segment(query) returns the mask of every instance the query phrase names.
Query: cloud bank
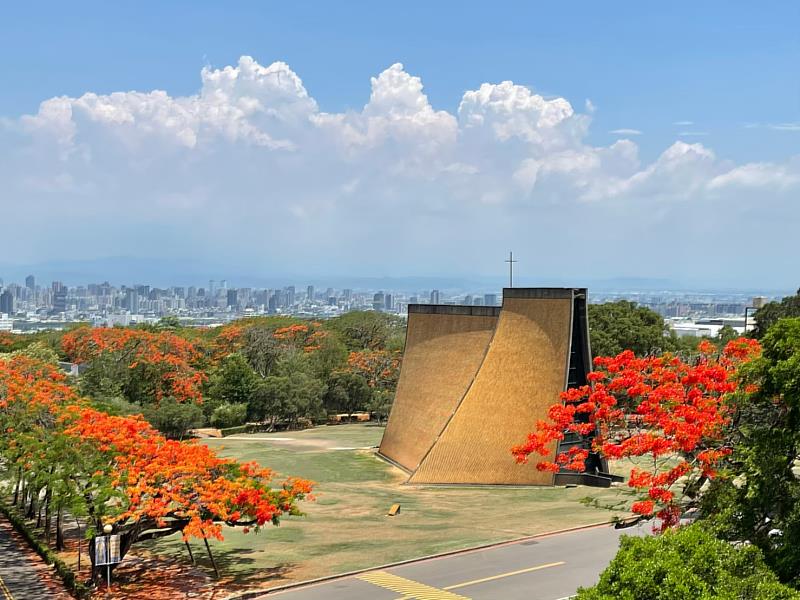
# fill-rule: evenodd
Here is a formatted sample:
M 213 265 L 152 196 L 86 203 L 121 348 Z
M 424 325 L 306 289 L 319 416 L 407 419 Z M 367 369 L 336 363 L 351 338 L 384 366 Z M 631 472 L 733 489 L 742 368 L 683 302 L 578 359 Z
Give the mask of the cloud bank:
M 502 257 L 511 247 L 523 261 L 519 268 L 532 283 L 537 277 L 588 278 L 634 275 L 679 278 L 698 281 L 790 284 L 774 258 L 793 251 L 799 218 L 800 160 L 795 156 L 778 163 L 733 164 L 702 144 L 676 141 L 651 163 L 642 164 L 630 130 L 619 130 L 620 139 L 605 147 L 587 143 L 592 114 L 577 112 L 565 98 L 547 98 L 513 82 L 487 83 L 464 93 L 455 113 L 432 107 L 421 80 L 396 63 L 371 79 L 369 96 L 361 110 L 330 113 L 318 104 L 289 65 L 278 61 L 266 67 L 244 55 L 235 66 L 202 70 L 199 93 L 179 98 L 161 90 L 52 98 L 41 103 L 38 113 L 0 121 L 2 205 L 8 263 L 111 256 L 195 257 L 261 273 L 458 274 L 502 272 Z

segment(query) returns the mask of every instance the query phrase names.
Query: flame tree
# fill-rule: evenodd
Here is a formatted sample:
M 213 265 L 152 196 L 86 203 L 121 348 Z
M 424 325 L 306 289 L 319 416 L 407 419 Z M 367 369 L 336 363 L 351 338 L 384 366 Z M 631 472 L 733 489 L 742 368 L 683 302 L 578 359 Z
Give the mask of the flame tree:
M 700 343 L 698 360 L 687 362 L 670 354 L 637 358 L 630 350 L 613 357 L 599 357 L 594 360 L 595 370 L 589 374 L 590 385 L 568 390 L 561 395 L 561 401 L 550 408 L 547 421 L 539 421 L 524 443 L 511 449 L 518 461 L 524 464 L 531 455 L 549 456 L 555 444 L 569 431 L 594 436 L 593 449 L 609 459 L 633 459 L 634 465 L 626 483 L 641 495 L 631 507 L 632 511 L 644 517 L 657 516 L 662 530 L 678 523 L 682 511 L 695 503 L 705 483 L 716 476 L 721 461 L 732 452 L 729 425 L 734 414 L 736 393 L 756 391 L 740 384 L 739 372 L 742 366 L 758 357 L 762 349 L 756 340 L 741 338 L 728 343 L 720 354 L 710 342 Z M 561 469 L 582 471 L 589 452 L 579 447 L 556 456 L 554 461 L 538 461 L 535 468 L 557 472 Z
M 140 417 L 116 417 L 94 409 L 74 391 L 55 367 L 24 356 L 16 356 L 0 361 L 0 426 L 5 433 L 0 440 L 0 459 L 15 479 L 13 500 L 27 509 L 30 516 L 43 504 L 47 514 L 45 530 L 50 531 L 50 514 L 55 511 L 59 517 L 64 510 L 87 519 L 89 535 L 110 523 L 121 536 L 123 555 L 138 541 L 180 533 L 185 538 L 222 539 L 224 525 L 258 529 L 267 524 L 277 525 L 282 515 L 299 515 L 298 503 L 312 491 L 310 482 L 289 478 L 273 487 L 271 470 L 222 458 L 202 444 L 167 440 Z
M 202 387 L 206 380 L 206 375 L 202 369 L 204 356 L 196 344 L 170 331 L 152 331 L 140 328 L 100 328 L 80 327 L 65 334 L 61 342 L 64 353 L 73 362 L 87 365 L 88 369 L 81 381 L 91 396 L 102 397 L 121 395 L 132 402 L 143 406 L 170 397 L 179 402 L 202 402 Z

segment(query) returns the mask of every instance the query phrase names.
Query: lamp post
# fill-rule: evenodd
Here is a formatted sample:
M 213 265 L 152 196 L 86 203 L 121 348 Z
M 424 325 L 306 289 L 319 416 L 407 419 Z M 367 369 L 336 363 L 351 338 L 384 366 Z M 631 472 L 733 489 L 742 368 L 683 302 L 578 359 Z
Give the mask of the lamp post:
M 110 556 L 106 556 L 107 580 L 107 594 L 110 593 L 111 579 Z M 106 524 L 103 528 L 103 533 L 109 537 L 113 530 L 113 526 L 110 524 Z M 110 554 L 110 542 L 107 536 L 106 548 L 107 554 Z

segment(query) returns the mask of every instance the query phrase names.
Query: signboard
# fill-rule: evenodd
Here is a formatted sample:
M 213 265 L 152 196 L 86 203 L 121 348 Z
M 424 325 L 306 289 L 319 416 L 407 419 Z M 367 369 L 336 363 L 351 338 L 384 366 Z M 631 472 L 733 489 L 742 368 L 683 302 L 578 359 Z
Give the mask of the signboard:
M 100 566 L 114 564 L 121 562 L 120 549 L 120 543 L 121 535 L 95 536 L 95 546 L 94 550 L 95 560 L 95 565 Z

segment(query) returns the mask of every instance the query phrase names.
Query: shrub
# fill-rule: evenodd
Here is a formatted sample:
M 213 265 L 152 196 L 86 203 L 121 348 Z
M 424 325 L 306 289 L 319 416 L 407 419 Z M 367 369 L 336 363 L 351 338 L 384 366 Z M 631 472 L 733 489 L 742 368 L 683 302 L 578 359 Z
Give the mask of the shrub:
M 599 583 L 591 588 L 578 590 L 577 600 L 787 600 L 800 598 L 800 593 L 782 584 L 765 564 L 760 550 L 753 546 L 736 547 L 715 537 L 698 523 L 656 536 L 622 538 L 619 552 L 601 576 Z
M 212 426 L 219 428 L 227 428 L 236 427 L 245 423 L 247 416 L 247 404 L 243 403 L 223 403 L 213 411 L 210 421 Z

